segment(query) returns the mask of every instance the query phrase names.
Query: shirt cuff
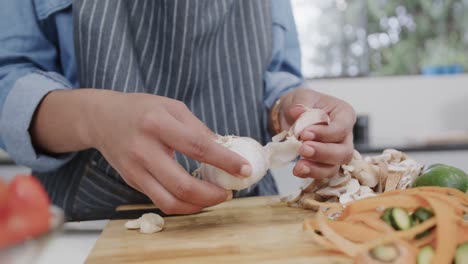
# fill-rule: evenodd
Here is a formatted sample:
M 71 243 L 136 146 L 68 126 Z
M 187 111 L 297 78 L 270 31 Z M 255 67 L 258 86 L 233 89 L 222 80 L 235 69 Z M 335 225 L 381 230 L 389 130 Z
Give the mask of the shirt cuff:
M 0 119 L 0 131 L 6 150 L 11 158 L 18 164 L 26 166 L 36 171 L 49 171 L 58 168 L 70 160 L 74 155 L 74 153 L 50 156 L 37 152 L 33 146 L 29 130 L 32 119 L 36 109 L 44 97 L 51 91 L 63 89 L 70 89 L 71 85 L 65 78 L 58 74 L 51 72 L 34 71 L 18 79 L 14 84 L 5 101 Z
M 302 79 L 296 75 L 285 71 L 271 72 L 267 71 L 264 77 L 265 85 L 267 87 L 265 97 L 264 103 L 267 109 L 271 109 L 276 100 L 280 98 L 281 96 L 294 89 L 299 87 L 302 83 Z

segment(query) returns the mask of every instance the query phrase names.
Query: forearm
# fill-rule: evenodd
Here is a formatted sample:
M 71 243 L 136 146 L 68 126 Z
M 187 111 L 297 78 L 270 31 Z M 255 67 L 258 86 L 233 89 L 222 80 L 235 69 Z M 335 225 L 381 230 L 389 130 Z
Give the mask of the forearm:
M 104 102 L 107 96 L 111 96 L 113 92 L 94 89 L 76 89 L 74 90 L 60 90 L 49 93 L 42 101 L 38 107 L 33 118 L 30 128 L 30 132 L 34 146 L 42 152 L 56 154 L 77 151 L 94 147 L 92 136 L 92 130 L 93 122 L 95 118 L 94 114 L 97 110 L 98 105 Z

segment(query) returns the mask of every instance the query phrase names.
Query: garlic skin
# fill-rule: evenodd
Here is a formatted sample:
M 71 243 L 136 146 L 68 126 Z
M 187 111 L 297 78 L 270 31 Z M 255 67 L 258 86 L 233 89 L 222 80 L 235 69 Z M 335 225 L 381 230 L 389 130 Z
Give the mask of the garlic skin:
M 196 172 L 200 174 L 203 179 L 227 190 L 240 190 L 248 187 L 262 179 L 266 174 L 269 167 L 269 163 L 265 152 L 262 145 L 254 139 L 246 137 L 226 136 L 218 138 L 217 142 L 233 151 L 246 159 L 250 164 L 252 168 L 252 172 L 250 176 L 245 178 L 237 177 L 230 174 L 225 171 L 215 167 L 209 164 L 203 163 Z
M 270 164 L 270 168 L 280 167 L 286 165 L 297 157 L 301 143 L 296 137 L 290 136 L 292 137 L 287 137 L 286 141 L 280 142 L 271 142 L 266 145 L 264 149 L 267 155 Z

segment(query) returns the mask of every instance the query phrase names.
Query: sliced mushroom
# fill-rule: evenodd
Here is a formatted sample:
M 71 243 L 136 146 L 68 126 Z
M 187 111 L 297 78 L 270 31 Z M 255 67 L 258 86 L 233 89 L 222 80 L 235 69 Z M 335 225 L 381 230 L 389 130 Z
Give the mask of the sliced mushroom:
M 300 200 L 301 196 L 302 198 L 303 193 L 301 189 L 300 189 L 286 196 L 282 197 L 281 196 L 281 201 L 285 201 L 289 204 L 291 204 L 295 203 Z
M 345 175 L 336 175 L 330 179 L 329 184 L 329 186 L 334 187 L 340 187 L 346 185 L 351 179 L 351 174 L 348 172 L 347 172 L 343 174 Z
M 375 165 L 369 163 L 363 160 L 351 160 L 350 165 L 354 167 L 354 169 L 351 173 L 351 174 L 354 178 L 358 179 L 361 184 L 371 187 L 375 187 L 378 183 L 379 181 L 378 177 L 379 167 Z
M 346 192 L 340 196 L 339 195 L 339 199 L 340 203 L 345 204 L 354 200 L 353 195 L 357 193 L 360 189 L 360 186 L 358 180 L 354 179 L 351 179 L 345 187 L 347 187 Z
M 320 181 L 312 178 L 307 178 L 305 179 L 304 179 L 302 184 L 301 187 L 300 187 L 303 192 L 306 193 L 312 192 L 313 190 L 314 189 L 319 185 Z
M 306 209 L 315 210 L 319 209 L 317 205 L 314 205 L 307 201 L 312 200 L 317 200 L 316 197 L 317 195 L 314 193 L 305 193 L 300 199 L 298 202 L 301 208 Z

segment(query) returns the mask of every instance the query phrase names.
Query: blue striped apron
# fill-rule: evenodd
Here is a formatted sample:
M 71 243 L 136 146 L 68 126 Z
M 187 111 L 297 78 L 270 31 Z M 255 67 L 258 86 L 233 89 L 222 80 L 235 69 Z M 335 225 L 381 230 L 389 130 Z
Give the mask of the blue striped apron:
M 271 60 L 272 50 L 271 44 L 272 34 L 269 1 L 265 0 L 134 0 L 75 0 L 73 8 L 75 45 L 81 87 L 90 87 L 98 89 L 107 89 L 129 93 L 146 93 L 155 94 L 183 101 L 197 117 L 215 132 L 222 135 L 231 134 L 251 137 L 264 143 L 266 110 L 263 103 L 263 75 Z M 38 174 L 51 195 L 53 202 L 63 207 L 70 219 L 77 220 L 108 218 L 117 205 L 132 203 L 146 203 L 151 202 L 146 196 L 128 186 L 96 149 L 79 152 L 74 159 L 56 172 Z M 273 177 L 269 174 L 258 184 L 235 193 L 235 197 L 278 194 Z M 177 152 L 176 159 L 189 173 L 199 166 L 197 162 Z

